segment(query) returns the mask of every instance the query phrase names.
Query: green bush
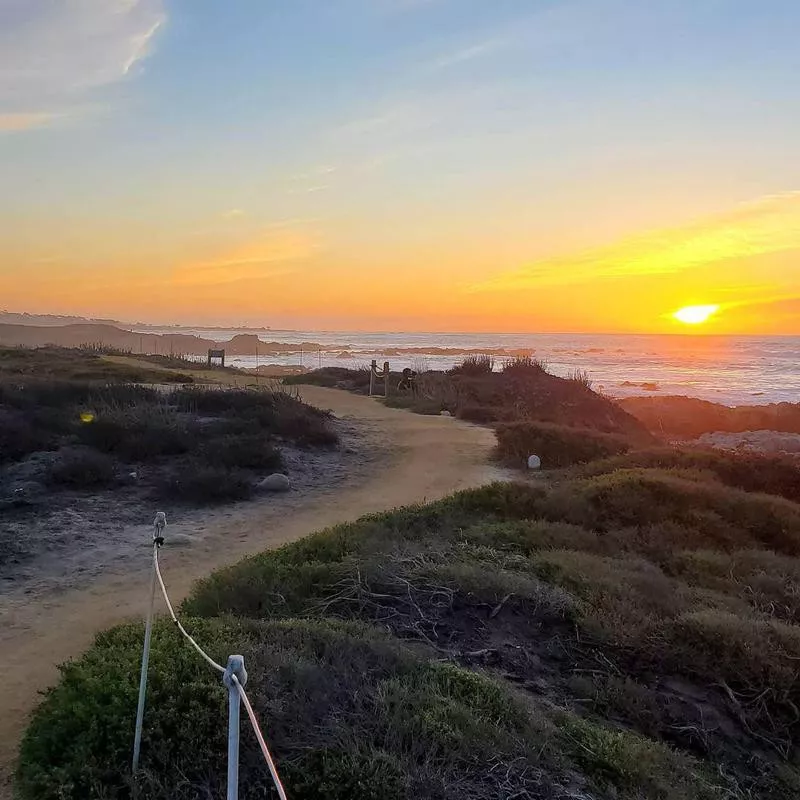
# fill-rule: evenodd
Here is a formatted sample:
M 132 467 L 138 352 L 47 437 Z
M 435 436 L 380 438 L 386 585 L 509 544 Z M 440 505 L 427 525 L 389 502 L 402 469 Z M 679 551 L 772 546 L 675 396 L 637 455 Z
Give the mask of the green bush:
M 26 456 L 38 451 L 52 450 L 56 445 L 56 438 L 48 431 L 26 419 L 24 415 L 19 412 L 0 408 L 0 464 L 22 460 Z
M 503 365 L 503 372 L 509 375 L 525 376 L 548 372 L 548 365 L 546 361 L 537 358 L 531 355 L 521 355 L 508 359 Z
M 545 469 L 565 467 L 624 452 L 630 449 L 631 443 L 626 437 L 589 430 L 543 423 L 527 422 L 513 422 L 497 426 L 496 430 L 498 458 L 510 466 L 523 467 L 527 462 L 528 456 L 535 454 L 539 456 Z
M 576 471 L 576 475 L 588 477 L 624 469 L 694 470 L 714 477 L 725 485 L 751 492 L 759 492 L 777 495 L 796 502 L 800 501 L 800 463 L 786 456 L 771 456 L 754 453 L 737 453 L 714 450 L 667 448 L 657 448 L 637 451 L 595 462 Z
M 492 356 L 486 355 L 469 355 L 461 363 L 451 368 L 448 372 L 449 375 L 475 377 L 490 374 L 494 371 L 495 364 L 495 360 Z
M 199 462 L 190 461 L 174 471 L 157 486 L 156 493 L 158 499 L 203 505 L 210 505 L 248 499 L 253 494 L 253 483 L 246 473 L 241 470 L 212 466 Z
M 108 454 L 112 454 L 125 461 L 140 463 L 165 457 L 185 454 L 195 446 L 198 434 L 192 432 L 184 420 L 165 412 L 140 407 L 135 409 L 113 410 L 98 413 L 92 420 L 81 425 L 78 438 L 87 446 Z
M 197 414 L 220 416 L 227 421 L 227 430 L 231 433 L 251 433 L 254 427 L 265 433 L 284 438 L 305 446 L 332 446 L 338 442 L 338 436 L 330 423 L 330 415 L 318 409 L 305 405 L 297 398 L 282 391 L 218 390 L 185 388 L 173 392 L 168 399 L 179 411 Z
M 211 465 L 224 467 L 257 470 L 279 470 L 283 465 L 283 459 L 280 450 L 266 442 L 264 434 L 249 434 L 229 435 L 208 440 L 201 445 L 200 456 Z
M 558 756 L 558 729 L 543 715 L 534 715 L 507 690 L 488 679 L 450 665 L 427 661 L 366 627 L 326 623 L 246 623 L 186 620 L 185 624 L 219 662 L 232 652 L 243 653 L 249 674 L 247 692 L 262 723 L 289 797 L 299 800 L 403 800 L 407 798 L 482 798 L 549 794 L 568 774 L 569 764 Z M 127 625 L 105 632 L 81 659 L 62 668 L 62 678 L 34 715 L 21 747 L 16 787 L 22 800 L 84 800 L 88 797 L 131 798 L 129 769 L 142 634 L 141 625 Z M 226 758 L 226 693 L 219 676 L 201 660 L 169 622 L 160 622 L 154 630 L 139 782 L 141 796 L 154 800 L 184 800 L 223 796 Z M 243 732 L 239 795 L 244 799 L 272 796 L 269 773 L 252 735 Z
M 567 483 L 555 489 L 540 508 L 546 517 L 604 531 L 622 528 L 642 529 L 666 523 L 677 525 L 690 533 L 696 548 L 711 547 L 725 551 L 741 548 L 765 547 L 787 555 L 800 555 L 800 506 L 781 498 L 746 492 L 725 486 L 714 481 L 705 482 L 687 479 L 673 473 L 656 470 L 619 470 L 612 473 Z
M 399 637 L 435 645 L 440 656 L 473 667 L 481 665 L 560 704 L 574 702 L 615 723 L 648 735 L 652 741 L 610 732 L 585 720 L 596 741 L 569 732 L 593 753 L 582 766 L 598 785 L 635 786 L 639 797 L 671 797 L 669 781 L 649 783 L 651 746 L 660 754 L 659 740 L 713 759 L 735 787 L 756 796 L 793 797 L 793 777 L 768 755 L 746 755 L 769 740 L 780 753 L 796 739 L 791 708 L 800 704 L 792 679 L 800 645 L 795 620 L 800 575 L 793 558 L 757 548 L 777 544 L 790 550 L 800 533 L 800 509 L 787 501 L 725 487 L 711 478 L 690 480 L 661 470 L 638 470 L 563 481 L 548 489 L 544 484 L 497 484 L 460 493 L 439 502 L 372 516 L 316 534 L 211 575 L 198 584 L 184 605 L 188 613 L 212 616 L 231 613 L 256 618 L 330 616 L 379 624 Z M 693 797 L 716 791 L 712 779 L 682 796 Z M 706 727 L 705 719 L 721 720 L 717 727 Z M 743 705 L 732 715 L 730 703 Z
M 85 449 L 64 452 L 49 468 L 47 474 L 47 482 L 57 486 L 78 489 L 93 489 L 113 485 L 117 480 L 114 463 L 109 457 L 91 450 Z

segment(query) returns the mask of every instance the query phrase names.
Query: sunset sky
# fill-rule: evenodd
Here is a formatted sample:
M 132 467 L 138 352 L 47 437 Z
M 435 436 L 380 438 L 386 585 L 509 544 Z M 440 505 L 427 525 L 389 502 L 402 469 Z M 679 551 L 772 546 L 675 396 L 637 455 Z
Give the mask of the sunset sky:
M 673 316 L 683 306 L 720 306 L 701 327 L 709 333 L 800 333 L 800 3 L 795 0 L 110 0 L 0 0 L 0 310 L 100 316 L 132 321 L 339 329 L 501 331 L 699 332 Z

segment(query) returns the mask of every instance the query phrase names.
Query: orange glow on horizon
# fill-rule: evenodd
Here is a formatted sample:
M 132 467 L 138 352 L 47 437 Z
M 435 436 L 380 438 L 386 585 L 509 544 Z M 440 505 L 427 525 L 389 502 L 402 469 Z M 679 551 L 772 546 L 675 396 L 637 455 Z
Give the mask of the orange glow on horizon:
M 567 249 L 562 255 L 537 258 L 519 266 L 533 245 L 528 241 L 499 236 L 490 226 L 478 226 L 467 236 L 441 232 L 431 242 L 413 236 L 420 223 L 407 220 L 408 237 L 393 238 L 385 231 L 371 239 L 359 238 L 357 230 L 310 218 L 267 223 L 237 217 L 236 228 L 205 226 L 197 234 L 165 229 L 163 238 L 143 236 L 145 227 L 94 236 L 85 227 L 80 237 L 55 227 L 44 247 L 27 227 L 14 247 L 0 243 L 0 297 L 8 310 L 77 315 L 164 324 L 265 326 L 292 329 L 585 333 L 666 333 L 800 335 L 800 295 L 796 281 L 800 244 L 800 192 L 759 200 L 684 226 L 624 236 L 598 247 Z M 562 240 L 561 234 L 539 247 L 554 253 Z M 700 304 L 709 297 L 719 302 Z

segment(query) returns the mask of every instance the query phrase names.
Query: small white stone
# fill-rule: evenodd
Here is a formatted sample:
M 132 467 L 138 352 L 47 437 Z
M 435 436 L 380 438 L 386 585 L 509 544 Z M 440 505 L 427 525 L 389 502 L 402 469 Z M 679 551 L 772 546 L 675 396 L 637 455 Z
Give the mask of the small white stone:
M 262 491 L 275 492 L 283 492 L 288 491 L 291 487 L 290 480 L 286 475 L 279 473 L 275 473 L 265 478 L 258 483 L 257 488 Z
M 535 455 L 529 455 L 527 462 L 528 469 L 537 470 L 541 468 L 541 460 L 539 456 Z

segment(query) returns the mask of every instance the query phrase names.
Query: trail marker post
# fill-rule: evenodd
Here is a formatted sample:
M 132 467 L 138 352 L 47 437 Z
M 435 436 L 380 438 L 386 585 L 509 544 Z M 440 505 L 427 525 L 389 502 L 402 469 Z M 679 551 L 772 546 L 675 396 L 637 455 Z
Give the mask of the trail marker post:
M 244 664 L 244 658 L 240 655 L 231 655 L 228 659 L 223 681 L 229 692 L 228 760 L 228 767 L 227 800 L 238 800 L 239 765 L 240 721 L 240 706 L 241 698 L 239 689 L 233 676 L 238 680 L 238 684 L 244 687 L 247 681 L 247 674 Z
M 150 599 L 147 614 L 141 666 L 139 690 L 132 762 L 132 774 L 134 779 L 138 770 L 140 755 L 148 669 L 151 642 L 156 578 L 155 560 L 154 559 L 151 578 Z M 164 512 L 158 512 L 154 520 L 153 543 L 154 549 L 160 547 L 164 542 L 163 534 L 166 524 L 166 517 Z

